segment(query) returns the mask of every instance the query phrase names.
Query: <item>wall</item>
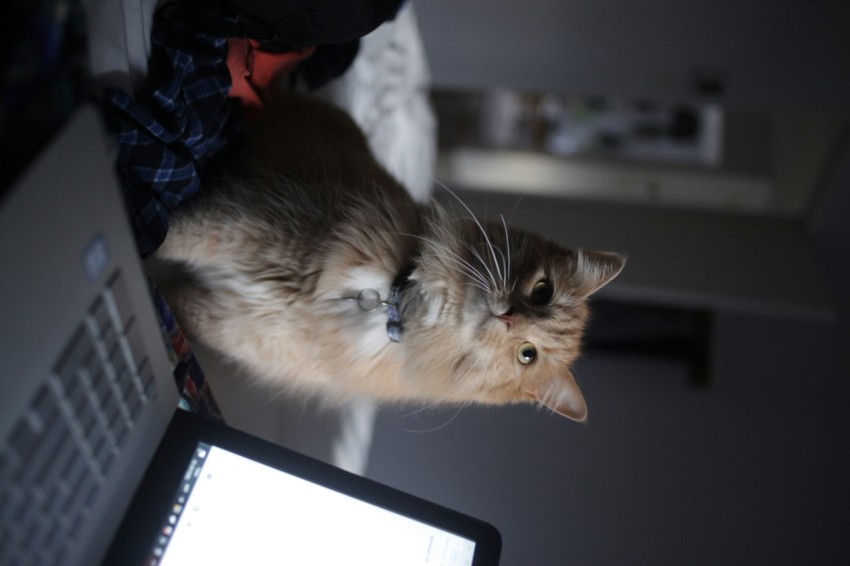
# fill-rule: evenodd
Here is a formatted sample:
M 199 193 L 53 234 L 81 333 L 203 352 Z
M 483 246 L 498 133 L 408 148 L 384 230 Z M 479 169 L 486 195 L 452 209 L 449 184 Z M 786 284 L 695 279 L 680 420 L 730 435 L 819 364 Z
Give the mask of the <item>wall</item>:
M 850 48 L 850 6 L 847 2 L 791 0 L 716 0 L 712 2 L 683 2 L 679 0 L 645 0 L 637 3 L 620 0 L 485 0 L 433 0 L 415 3 L 435 85 L 443 87 L 508 87 L 540 91 L 564 91 L 575 94 L 622 94 L 680 101 L 694 96 L 694 77 L 719 77 L 725 85 L 723 100 L 730 107 L 778 110 L 794 108 L 850 114 L 850 75 L 843 71 Z

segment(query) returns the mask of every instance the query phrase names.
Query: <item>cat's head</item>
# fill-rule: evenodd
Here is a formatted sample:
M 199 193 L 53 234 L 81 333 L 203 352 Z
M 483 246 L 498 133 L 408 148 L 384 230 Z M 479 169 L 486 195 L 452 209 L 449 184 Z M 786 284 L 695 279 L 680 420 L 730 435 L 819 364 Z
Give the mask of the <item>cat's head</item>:
M 587 406 L 570 367 L 580 354 L 583 333 L 588 317 L 587 298 L 619 274 L 626 260 L 619 254 L 568 249 L 534 234 L 508 228 L 503 224 L 480 224 L 473 219 L 451 219 L 441 208 L 435 208 L 420 247 L 422 254 L 413 278 L 418 282 L 422 300 L 415 338 L 423 371 L 442 382 L 450 399 L 493 404 L 536 402 L 578 422 L 587 418 Z

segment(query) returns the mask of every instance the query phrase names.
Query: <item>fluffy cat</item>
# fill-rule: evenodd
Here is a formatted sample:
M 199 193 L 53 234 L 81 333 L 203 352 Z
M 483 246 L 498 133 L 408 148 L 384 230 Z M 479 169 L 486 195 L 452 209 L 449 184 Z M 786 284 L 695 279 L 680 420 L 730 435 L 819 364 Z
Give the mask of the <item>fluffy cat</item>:
M 617 254 L 571 250 L 501 223 L 481 224 L 466 211 L 456 216 L 438 204 L 420 205 L 374 160 L 363 134 L 345 113 L 315 98 L 284 93 L 250 133 L 239 165 L 207 186 L 202 197 L 173 217 L 168 237 L 156 257 L 180 268 L 182 276 L 163 289 L 188 337 L 244 365 L 260 382 L 336 401 L 363 395 L 379 400 L 453 404 L 538 402 L 575 421 L 585 421 L 588 409 L 569 367 L 578 355 L 588 311 L 586 298 L 619 274 L 625 260 Z

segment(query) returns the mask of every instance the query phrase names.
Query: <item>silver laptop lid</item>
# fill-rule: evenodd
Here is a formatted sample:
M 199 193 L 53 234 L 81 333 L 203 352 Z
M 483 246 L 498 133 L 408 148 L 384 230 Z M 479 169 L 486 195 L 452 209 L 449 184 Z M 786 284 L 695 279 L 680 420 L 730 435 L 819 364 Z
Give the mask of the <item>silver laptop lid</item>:
M 99 562 L 177 404 L 177 393 L 111 162 L 100 120 L 93 108 L 81 108 L 0 204 L 0 313 L 0 365 L 0 564 L 94 564 Z

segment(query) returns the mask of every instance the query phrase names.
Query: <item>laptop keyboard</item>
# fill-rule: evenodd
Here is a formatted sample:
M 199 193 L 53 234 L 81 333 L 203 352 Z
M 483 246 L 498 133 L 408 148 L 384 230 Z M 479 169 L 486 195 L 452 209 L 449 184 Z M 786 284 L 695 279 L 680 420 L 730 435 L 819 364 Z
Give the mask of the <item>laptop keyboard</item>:
M 0 565 L 60 564 L 85 517 L 96 501 L 99 491 L 128 435 L 155 391 L 155 381 L 144 352 L 144 347 L 122 276 L 119 272 L 113 275 L 93 304 L 54 366 L 52 376 L 41 385 L 29 403 L 28 409 L 12 429 L 0 452 Z

